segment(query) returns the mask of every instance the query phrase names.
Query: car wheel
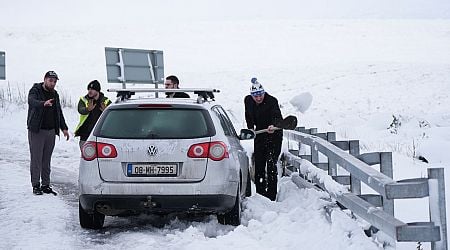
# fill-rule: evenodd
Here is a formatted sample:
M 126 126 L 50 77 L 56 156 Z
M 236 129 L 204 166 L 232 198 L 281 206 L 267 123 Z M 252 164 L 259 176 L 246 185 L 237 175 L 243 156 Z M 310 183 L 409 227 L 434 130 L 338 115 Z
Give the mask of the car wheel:
M 93 229 L 100 229 L 103 227 L 105 215 L 100 213 L 96 212 L 95 210 L 93 214 L 88 214 L 82 207 L 80 203 L 79 204 L 79 217 L 80 225 L 82 228 Z
M 218 214 L 217 217 L 220 224 L 237 226 L 240 225 L 241 221 L 241 198 L 239 190 L 240 190 L 238 187 L 238 193 L 237 191 L 235 203 L 232 209 L 228 212 L 224 214 Z
M 246 187 L 245 195 L 246 197 L 250 197 L 252 195 L 251 186 L 251 182 L 250 171 L 247 176 L 247 180 Z

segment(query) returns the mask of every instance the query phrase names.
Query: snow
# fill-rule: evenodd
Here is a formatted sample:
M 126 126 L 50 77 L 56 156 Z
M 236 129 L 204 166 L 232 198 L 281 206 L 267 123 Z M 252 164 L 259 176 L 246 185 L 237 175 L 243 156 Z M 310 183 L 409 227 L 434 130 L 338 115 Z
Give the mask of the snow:
M 298 157 L 293 157 L 296 158 L 298 162 L 299 160 L 300 162 L 300 173 L 308 177 L 308 179 L 317 179 L 318 182 L 322 184 L 329 193 L 334 195 L 336 196 L 341 195 L 345 193 L 348 193 L 348 190 L 343 186 L 332 180 L 332 177 L 327 174 L 327 172 L 316 167 L 310 162 L 306 160 L 302 159 Z M 293 177 L 299 173 L 295 173 L 291 176 Z
M 6 51 L 7 81 L 0 81 L 0 172 L 0 249 L 164 249 L 380 249 L 384 236 L 378 233 L 378 242 L 364 235 L 361 224 L 334 206 L 327 194 L 313 190 L 300 189 L 288 178 L 280 179 L 278 201 L 274 202 L 255 194 L 244 201 L 243 224 L 237 227 L 220 225 L 214 216 L 197 218 L 141 216 L 126 218 L 107 217 L 104 230 L 95 231 L 80 229 L 78 221 L 77 187 L 79 152 L 77 139 L 57 139 L 52 161 L 52 183 L 59 196 L 34 196 L 31 191 L 26 123 L 26 95 L 33 82 L 41 81 L 46 70 L 55 70 L 61 78 L 56 87 L 63 98 L 73 105 L 86 91 L 87 82 L 97 78 L 105 89 L 120 86 L 106 83 L 104 47 L 119 47 L 164 50 L 165 75 L 176 74 L 181 80 L 181 87 L 219 88 L 222 92 L 215 97 L 231 115 L 237 129 L 245 127 L 243 116 L 243 97 L 248 94 L 251 77 L 256 76 L 267 92 L 278 98 L 284 116 L 297 115 L 300 126 L 319 128 L 319 132 L 336 131 L 338 140 L 360 139 L 361 152 L 393 151 L 394 180 L 427 176 L 427 167 L 444 167 L 448 186 L 450 160 L 446 157 L 450 149 L 450 101 L 448 94 L 450 86 L 450 2 L 446 0 L 404 0 L 392 2 L 387 0 L 306 1 L 283 0 L 275 4 L 269 0 L 229 1 L 134 1 L 126 4 L 118 1 L 60 1 L 48 0 L 36 2 L 18 1 L 2 1 L 0 13 L 0 51 Z M 396 201 L 396 217 L 405 222 L 423 221 L 428 218 L 428 198 Z M 72 133 L 78 122 L 78 114 L 74 107 L 65 107 L 64 115 Z M 414 249 L 417 243 L 397 243 L 396 249 Z M 388 129 L 394 116 L 402 122 L 396 129 Z M 253 143 L 245 140 L 244 145 L 250 155 Z M 426 157 L 430 164 L 417 160 L 418 156 Z M 8 101 L 9 92 L 14 100 Z M 424 250 L 431 246 L 423 243 Z
M 296 108 L 296 110 L 302 113 L 305 113 L 311 105 L 312 103 L 313 97 L 310 92 L 305 92 L 293 97 L 290 101 L 290 104 Z
M 98 232 L 81 229 L 78 224 L 76 188 L 77 174 L 73 172 L 79 159 L 76 141 L 72 139 L 68 142 L 62 140 L 57 142 L 54 158 L 52 177 L 53 184 L 60 195 L 55 197 L 51 195 L 36 196 L 31 193 L 27 163 L 28 157 L 25 138 L 15 137 L 22 143 L 2 144 L 1 149 L 8 157 L 2 154 L 0 161 L 1 175 L 0 217 L 6 218 L 0 221 L 0 231 L 3 239 L 0 243 L 0 249 L 26 249 L 31 247 L 39 249 L 57 248 L 72 249 L 88 248 L 93 249 L 143 249 L 150 245 L 155 249 L 169 248 L 174 249 L 208 249 L 212 247 L 220 249 L 246 249 L 252 247 L 264 249 L 297 249 L 299 244 L 318 249 L 326 248 L 330 242 L 335 242 L 336 249 L 377 249 L 377 245 L 364 235 L 360 227 L 342 228 L 334 224 L 334 218 L 327 222 L 324 208 L 331 203 L 324 200 L 329 197 L 325 194 L 314 190 L 300 189 L 287 178 L 281 180 L 278 202 L 273 202 L 259 195 L 253 195 L 244 202 L 243 223 L 238 227 L 219 225 L 214 215 L 194 220 L 187 218 L 182 219 L 172 218 L 162 219 L 149 216 L 143 216 L 127 218 L 107 218 L 105 228 Z M 1 130 L 8 129 L 13 134 L 23 131 L 26 114 L 24 109 L 17 108 L 9 117 L 13 119 L 11 123 L 1 122 Z M 301 241 L 292 241 L 299 233 L 298 228 L 312 232 Z M 349 216 L 342 216 L 335 220 L 345 224 L 355 224 Z M 73 111 L 65 110 L 66 117 L 75 116 Z M 332 214 L 343 213 L 338 209 L 332 209 Z M 329 230 L 330 234 L 324 236 L 321 230 Z M 329 241 L 322 241 L 324 237 Z

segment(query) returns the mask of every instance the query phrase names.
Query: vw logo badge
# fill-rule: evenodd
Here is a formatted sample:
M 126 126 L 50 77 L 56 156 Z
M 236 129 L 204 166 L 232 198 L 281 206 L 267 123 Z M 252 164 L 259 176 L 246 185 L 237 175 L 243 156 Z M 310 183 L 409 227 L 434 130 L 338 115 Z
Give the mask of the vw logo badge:
M 150 157 L 156 156 L 158 153 L 158 148 L 156 146 L 152 145 L 150 147 L 149 145 L 147 152 Z

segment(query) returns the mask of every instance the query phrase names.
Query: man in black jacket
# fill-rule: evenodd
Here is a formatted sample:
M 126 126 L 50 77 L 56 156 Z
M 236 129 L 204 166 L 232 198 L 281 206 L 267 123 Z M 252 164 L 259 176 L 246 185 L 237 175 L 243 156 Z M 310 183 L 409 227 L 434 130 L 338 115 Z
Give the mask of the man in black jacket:
M 59 135 L 61 129 L 67 141 L 69 137 L 68 129 L 61 108 L 59 96 L 55 88 L 56 83 L 59 79 L 57 75 L 54 71 L 48 71 L 44 77 L 44 82 L 34 84 L 30 90 L 28 96 L 28 114 L 27 119 L 28 137 L 30 152 L 30 165 L 31 181 L 33 188 L 33 193 L 40 196 L 44 193 L 51 193 L 56 194 L 50 186 L 51 158 L 55 143 L 55 135 Z M 42 178 L 42 187 L 41 185 Z
M 278 124 L 282 119 L 281 111 L 279 107 L 277 99 L 265 92 L 263 86 L 253 77 L 250 94 L 244 98 L 245 107 L 245 117 L 248 128 L 257 130 L 268 129 L 268 133 L 262 133 L 257 135 L 254 142 L 255 177 L 256 192 L 274 201 L 276 200 L 277 190 L 277 164 L 278 158 L 281 152 L 282 140 L 282 130 L 274 130 L 274 124 Z
M 167 89 L 179 89 L 179 80 L 176 76 L 172 75 L 167 77 L 166 76 L 165 87 Z M 190 97 L 187 93 L 181 92 L 166 92 L 166 97 L 169 98 L 190 98 Z
M 87 88 L 88 92 L 87 95 L 80 97 L 78 105 L 78 111 L 80 115 L 80 120 L 78 125 L 75 131 L 75 136 L 80 136 L 79 147 L 80 145 L 80 150 L 86 141 L 99 118 L 105 108 L 112 103 L 101 91 L 101 86 L 98 80 L 93 80 L 88 84 Z

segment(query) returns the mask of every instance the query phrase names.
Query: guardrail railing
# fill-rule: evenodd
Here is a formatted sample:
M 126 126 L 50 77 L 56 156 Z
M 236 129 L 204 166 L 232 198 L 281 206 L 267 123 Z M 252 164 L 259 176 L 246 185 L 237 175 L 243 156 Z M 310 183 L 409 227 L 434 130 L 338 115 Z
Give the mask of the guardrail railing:
M 282 154 L 283 174 L 288 175 L 298 171 L 298 175 L 293 175 L 293 181 L 299 186 L 314 186 L 326 191 L 342 206 L 348 209 L 372 225 L 372 231 L 380 230 L 394 240 L 400 242 L 431 242 L 432 249 L 447 249 L 447 235 L 444 174 L 443 168 L 428 168 L 428 177 L 393 181 L 392 152 L 380 152 L 359 154 L 359 141 L 355 140 L 345 141 L 336 141 L 336 132 L 318 133 L 316 128 L 307 129 L 298 126 L 294 131 L 284 130 L 284 138 L 289 141 L 289 153 Z M 428 197 L 429 207 L 429 221 L 405 223 L 394 217 L 394 199 L 400 199 L 419 198 Z M 347 186 L 349 190 L 336 188 L 324 181 L 323 174 L 339 184 Z M 361 182 L 374 190 L 378 194 L 361 194 Z M 371 165 L 380 165 L 380 171 L 375 170 Z M 310 167 L 311 163 L 315 167 Z

